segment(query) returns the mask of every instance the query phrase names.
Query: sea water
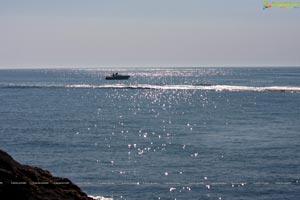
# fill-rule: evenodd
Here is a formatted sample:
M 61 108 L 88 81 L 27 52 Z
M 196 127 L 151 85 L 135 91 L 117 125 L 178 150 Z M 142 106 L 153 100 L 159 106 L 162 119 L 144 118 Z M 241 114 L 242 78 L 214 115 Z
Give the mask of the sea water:
M 0 70 L 0 149 L 8 152 L 19 162 L 44 168 L 50 171 L 56 176 L 67 177 L 82 188 L 88 195 L 118 199 L 138 200 L 143 199 L 231 199 L 299 199 L 300 192 L 300 68 L 281 67 L 283 68 L 194 68 L 82 69 Z M 132 76 L 129 80 L 117 81 L 107 81 L 104 77 L 116 72 Z

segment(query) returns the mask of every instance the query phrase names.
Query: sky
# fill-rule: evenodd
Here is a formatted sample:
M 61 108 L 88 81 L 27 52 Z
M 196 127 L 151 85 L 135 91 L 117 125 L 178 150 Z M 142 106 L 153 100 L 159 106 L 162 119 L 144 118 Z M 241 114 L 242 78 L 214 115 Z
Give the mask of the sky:
M 300 66 L 300 9 L 286 9 L 274 8 L 263 10 L 263 0 L 143 0 L 0 0 L 0 68 L 42 68 L 129 67 L 195 67 L 218 66 Z

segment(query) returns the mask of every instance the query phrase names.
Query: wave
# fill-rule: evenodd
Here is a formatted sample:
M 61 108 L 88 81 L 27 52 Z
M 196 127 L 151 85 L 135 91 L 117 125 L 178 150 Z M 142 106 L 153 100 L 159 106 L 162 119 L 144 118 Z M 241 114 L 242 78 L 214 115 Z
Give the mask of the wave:
M 100 196 L 90 196 L 92 195 L 88 196 L 95 200 L 114 200 L 111 198 L 107 198 Z
M 106 84 L 102 85 L 84 84 L 66 84 L 68 85 L 60 84 L 0 84 L 0 88 L 18 88 L 22 89 L 23 88 L 62 88 L 85 89 L 142 89 L 165 90 L 197 90 L 220 91 L 245 91 L 266 92 L 264 91 L 271 92 L 300 92 L 300 87 L 292 86 L 269 86 L 265 87 L 259 86 L 244 86 L 222 85 L 161 85 L 139 84 Z

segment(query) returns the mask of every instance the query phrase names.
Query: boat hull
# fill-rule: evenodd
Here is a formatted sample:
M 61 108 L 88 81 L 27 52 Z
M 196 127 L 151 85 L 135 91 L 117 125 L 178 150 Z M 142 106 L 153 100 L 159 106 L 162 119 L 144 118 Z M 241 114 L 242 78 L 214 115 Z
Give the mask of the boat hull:
M 108 76 L 104 79 L 109 80 L 125 80 L 129 79 L 130 76 L 126 75 L 120 75 L 116 76 Z

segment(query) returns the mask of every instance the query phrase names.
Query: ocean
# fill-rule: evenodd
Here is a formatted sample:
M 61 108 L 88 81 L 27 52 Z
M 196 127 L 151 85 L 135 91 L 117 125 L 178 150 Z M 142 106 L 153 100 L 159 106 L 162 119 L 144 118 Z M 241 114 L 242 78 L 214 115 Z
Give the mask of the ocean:
M 117 199 L 139 200 L 164 199 L 179 200 L 183 199 L 248 200 L 257 199 L 266 200 L 299 199 L 300 192 L 300 68 L 283 67 L 273 68 L 223 68 L 150 68 L 94 69 L 24 69 L 0 70 L 0 149 L 6 151 L 21 163 L 37 166 L 50 171 L 54 175 L 68 178 L 78 185 L 89 195 Z M 130 80 L 116 81 L 107 81 L 104 77 L 115 72 L 131 75 Z

